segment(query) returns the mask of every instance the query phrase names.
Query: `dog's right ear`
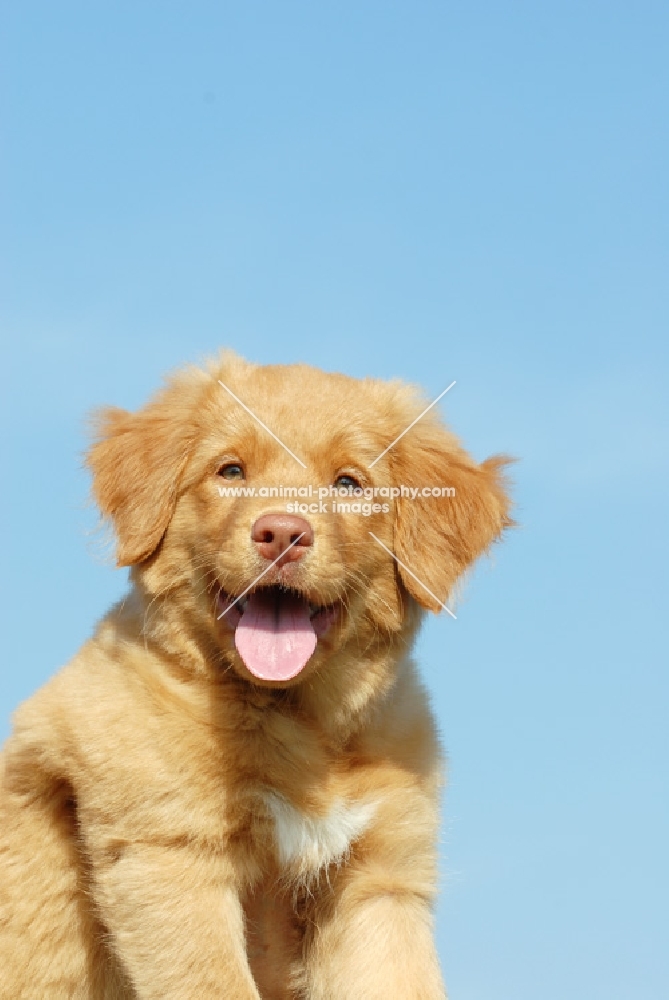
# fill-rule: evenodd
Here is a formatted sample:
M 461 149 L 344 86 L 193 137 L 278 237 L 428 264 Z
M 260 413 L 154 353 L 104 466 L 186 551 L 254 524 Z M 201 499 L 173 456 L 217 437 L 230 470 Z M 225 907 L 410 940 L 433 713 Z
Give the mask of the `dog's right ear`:
M 153 553 L 160 543 L 174 511 L 180 481 L 189 453 L 188 421 L 178 420 L 178 407 L 169 407 L 163 399 L 135 413 L 112 407 L 97 411 L 93 416 L 95 442 L 87 453 L 86 463 L 93 476 L 92 491 L 101 513 L 112 520 L 117 540 L 117 566 L 128 566 L 140 563 Z

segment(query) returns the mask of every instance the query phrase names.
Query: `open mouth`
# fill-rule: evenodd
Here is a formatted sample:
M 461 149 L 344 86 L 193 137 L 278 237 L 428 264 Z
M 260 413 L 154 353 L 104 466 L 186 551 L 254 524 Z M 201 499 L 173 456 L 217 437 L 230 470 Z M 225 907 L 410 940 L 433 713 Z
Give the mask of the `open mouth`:
M 338 615 L 338 605 L 318 605 L 308 601 L 305 596 L 297 591 L 274 585 L 256 589 L 235 602 L 235 598 L 221 591 L 218 600 L 219 615 L 224 614 L 235 631 L 235 645 L 248 670 L 260 680 L 288 681 L 299 674 L 315 651 L 318 637 L 326 634 Z

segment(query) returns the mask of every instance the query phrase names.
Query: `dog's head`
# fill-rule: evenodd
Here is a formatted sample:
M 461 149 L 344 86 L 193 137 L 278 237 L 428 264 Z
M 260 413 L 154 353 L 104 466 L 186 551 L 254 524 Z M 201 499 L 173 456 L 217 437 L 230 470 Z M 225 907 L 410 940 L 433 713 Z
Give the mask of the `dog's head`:
M 97 414 L 96 440 L 87 456 L 97 503 L 116 531 L 118 565 L 129 565 L 157 620 L 171 614 L 189 640 L 254 684 L 287 687 L 332 664 L 362 663 L 369 651 L 404 643 L 415 626 L 420 608 L 442 610 L 458 577 L 511 524 L 500 457 L 476 465 L 431 411 L 415 421 L 426 405 L 409 386 L 324 373 L 303 365 L 259 367 L 227 354 L 206 368 L 179 372 L 147 406 L 135 414 L 112 408 Z

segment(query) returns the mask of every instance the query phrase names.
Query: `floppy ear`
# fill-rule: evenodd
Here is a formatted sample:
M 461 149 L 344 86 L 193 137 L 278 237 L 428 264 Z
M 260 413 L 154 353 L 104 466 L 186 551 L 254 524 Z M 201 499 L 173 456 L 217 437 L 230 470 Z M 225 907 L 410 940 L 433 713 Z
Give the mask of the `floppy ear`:
M 504 529 L 514 523 L 509 516 L 510 503 L 502 469 L 511 459 L 501 456 L 491 457 L 478 466 L 459 446 L 455 438 L 434 422 L 412 429 L 394 459 L 393 470 L 394 485 L 423 489 L 429 487 L 452 487 L 454 495 L 437 497 L 400 497 L 396 500 L 395 551 L 397 557 L 415 576 L 398 566 L 399 575 L 406 589 L 422 606 L 438 613 L 461 573 L 499 537 Z
M 173 410 L 163 404 L 151 404 L 135 414 L 113 407 L 98 410 L 92 418 L 97 440 L 86 455 L 86 464 L 93 474 L 93 493 L 102 514 L 112 520 L 117 538 L 117 566 L 128 566 L 141 562 L 153 553 L 161 541 L 174 511 L 179 481 L 187 460 L 190 443 L 184 423 L 178 420 Z

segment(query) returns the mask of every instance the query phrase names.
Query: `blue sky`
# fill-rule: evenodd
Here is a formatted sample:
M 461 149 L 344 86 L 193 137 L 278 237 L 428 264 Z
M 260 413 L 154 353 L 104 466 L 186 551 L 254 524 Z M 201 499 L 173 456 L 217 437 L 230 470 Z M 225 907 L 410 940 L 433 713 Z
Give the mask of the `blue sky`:
M 429 619 L 418 651 L 451 762 L 442 851 L 444 886 L 438 913 L 438 943 L 452 1000 L 659 1000 L 669 995 L 668 738 L 669 685 L 666 666 L 668 205 L 669 8 L 654 2 L 296 3 L 26 3 L 4 11 L 2 213 L 4 663 L 0 675 L 0 739 L 15 706 L 73 654 L 126 582 L 98 546 L 81 463 L 87 411 L 100 403 L 139 407 L 169 369 L 227 346 L 258 362 L 301 361 L 354 375 L 395 376 L 419 383 L 431 399 L 456 378 L 440 409 L 478 459 L 498 450 L 514 454 L 518 528 L 470 580 L 455 623 L 446 615 Z

